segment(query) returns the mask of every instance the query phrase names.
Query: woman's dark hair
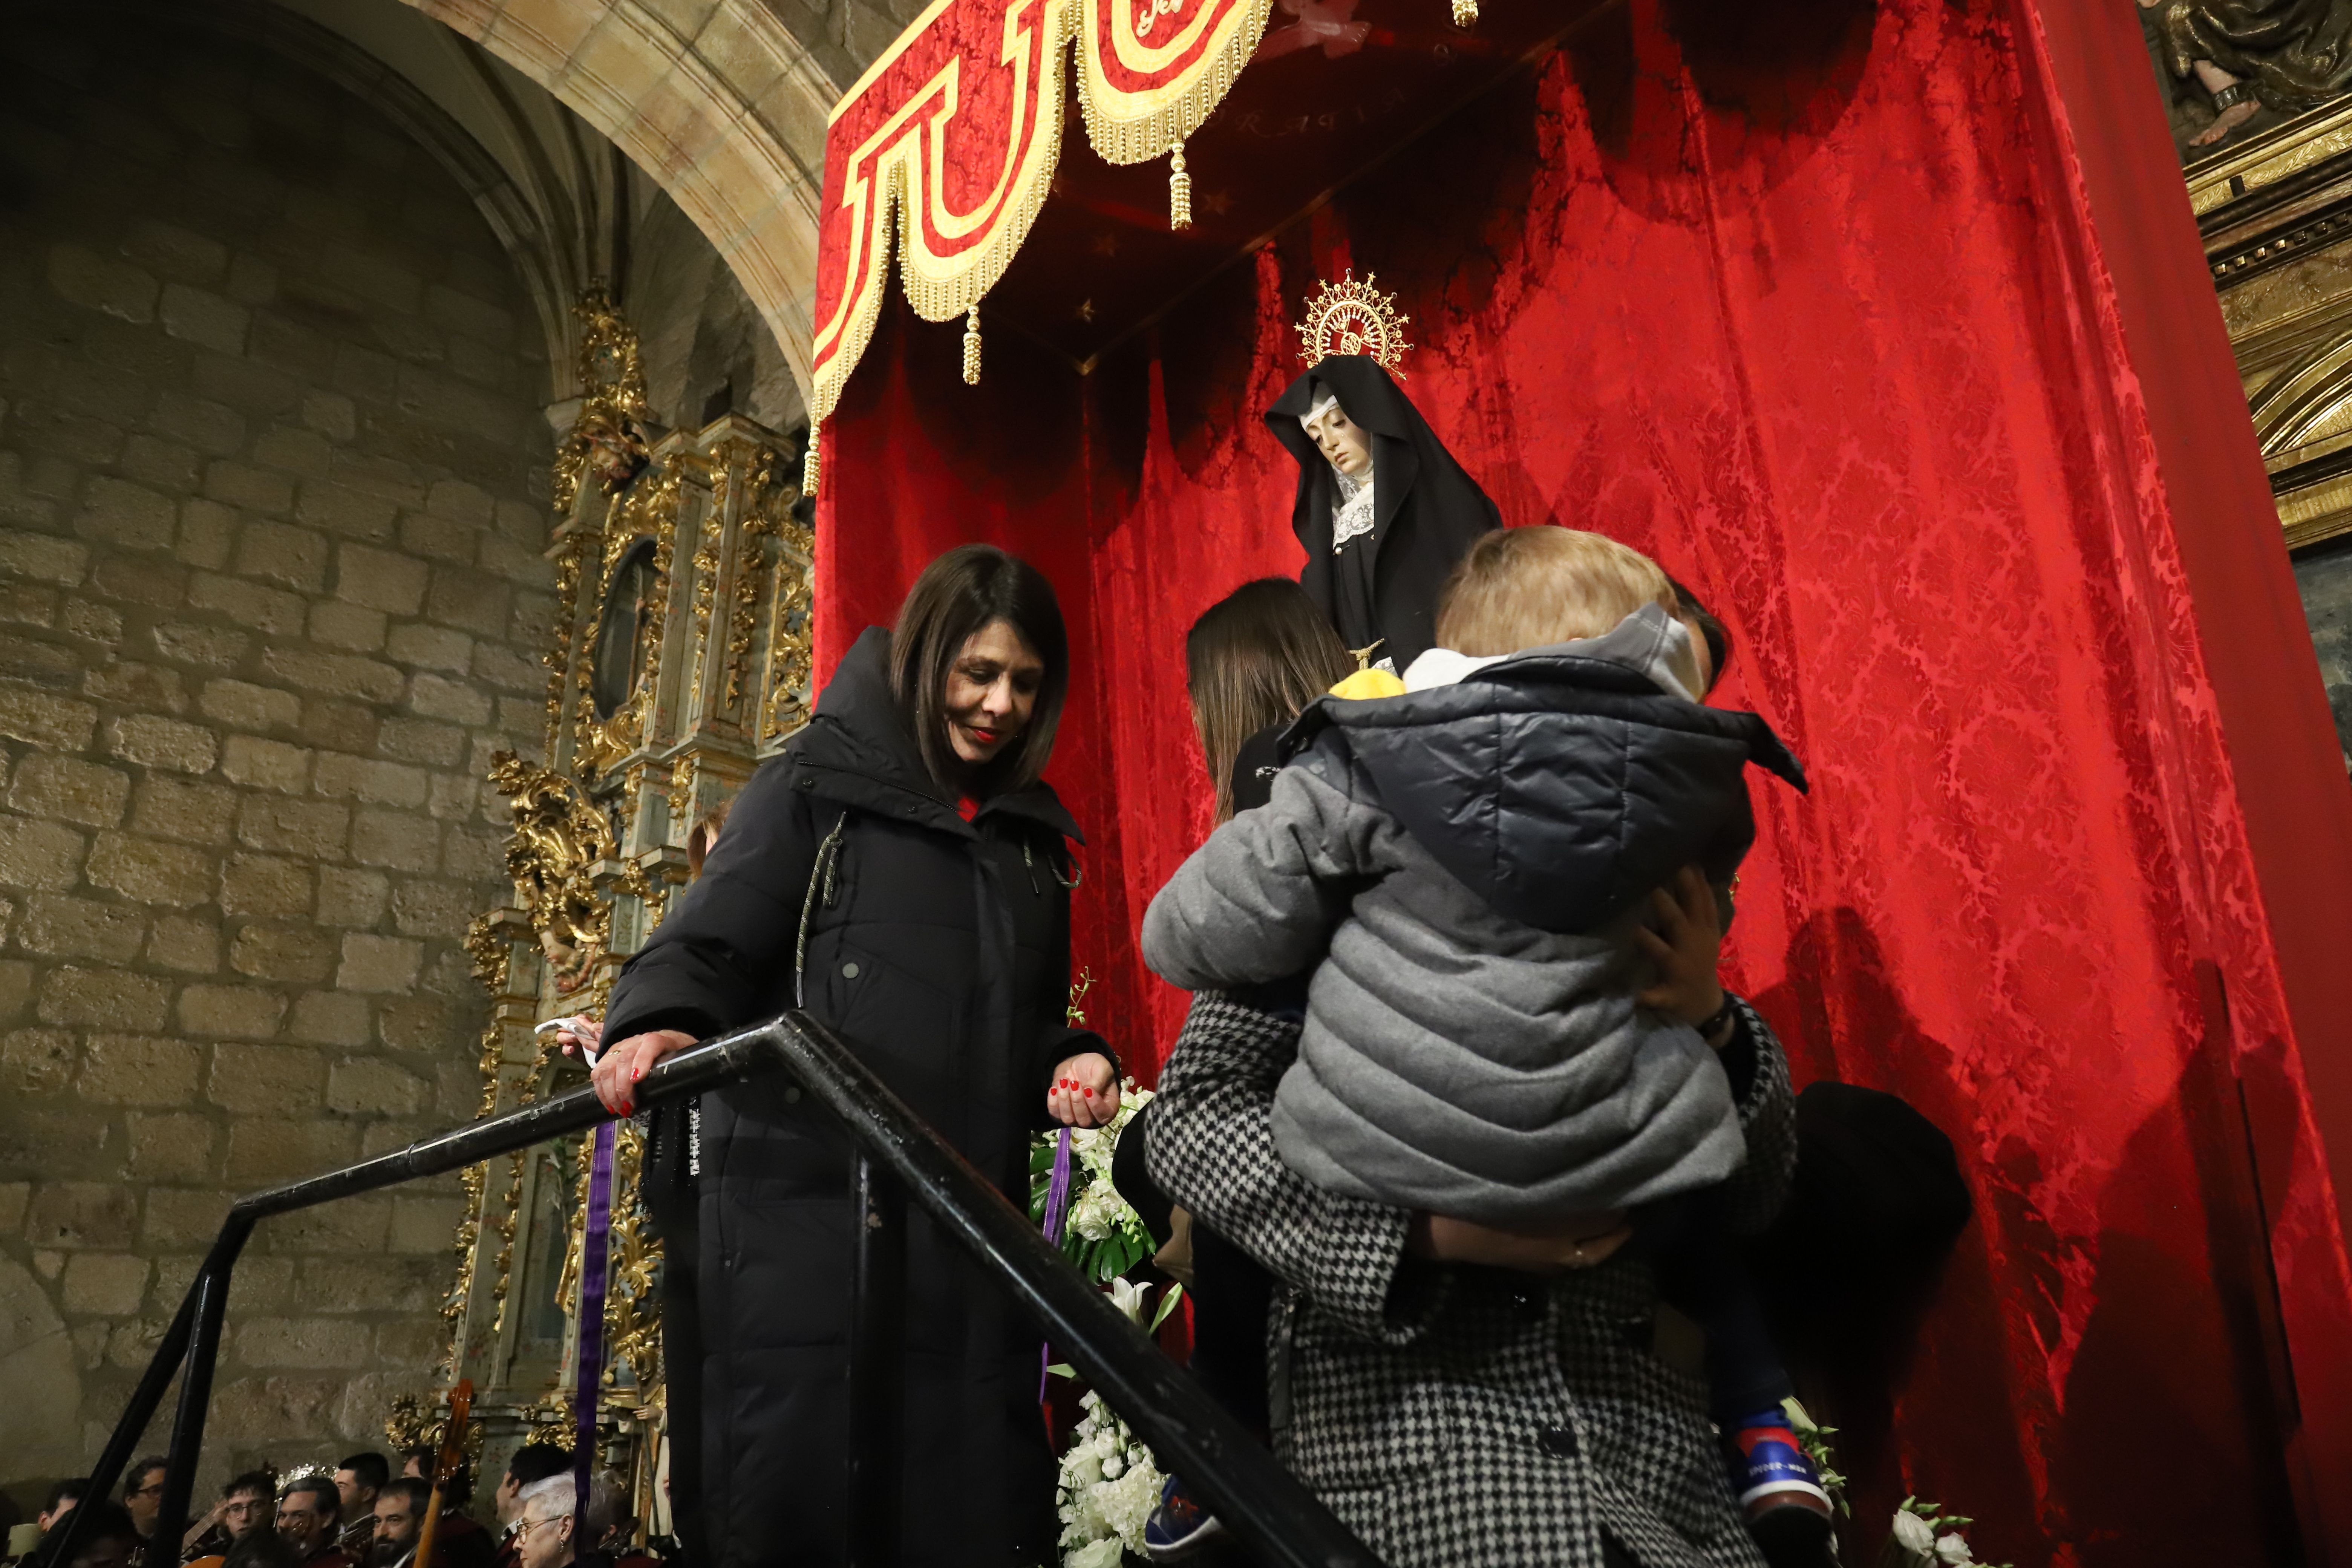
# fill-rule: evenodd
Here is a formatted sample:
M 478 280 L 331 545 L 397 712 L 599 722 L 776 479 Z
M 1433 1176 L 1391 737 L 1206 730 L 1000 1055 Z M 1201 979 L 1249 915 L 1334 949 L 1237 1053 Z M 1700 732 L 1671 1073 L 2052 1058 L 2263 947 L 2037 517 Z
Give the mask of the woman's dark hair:
M 1710 692 L 1720 680 L 1733 656 L 1734 647 L 1730 634 L 1725 625 L 1709 611 L 1691 590 L 1679 581 L 1669 576 L 1668 581 L 1674 591 L 1682 614 L 1697 626 L 1706 645 L 1710 660 L 1710 671 L 1706 689 Z
M 223 1568 L 300 1568 L 302 1558 L 294 1546 L 272 1528 L 265 1526 L 252 1531 L 231 1546 L 225 1558 Z
M 1187 688 L 1196 728 L 1216 793 L 1216 819 L 1223 823 L 1235 813 L 1230 774 L 1244 741 L 1271 726 L 1286 723 L 1356 668 L 1344 644 L 1306 591 L 1291 578 L 1265 578 L 1244 584 L 1199 616 L 1186 638 Z
M 924 568 L 902 604 L 891 641 L 890 671 L 893 692 L 916 740 L 927 770 L 941 789 L 957 793 L 962 768 L 949 740 L 944 705 L 946 678 L 969 638 L 1000 619 L 1009 624 L 1044 663 L 1044 676 L 1028 724 L 1003 752 L 971 779 L 967 793 L 979 796 L 1025 787 L 1038 781 L 1051 754 L 1069 682 L 1067 636 L 1055 595 L 1044 575 L 1027 563 L 995 546 L 973 542 L 947 551 Z

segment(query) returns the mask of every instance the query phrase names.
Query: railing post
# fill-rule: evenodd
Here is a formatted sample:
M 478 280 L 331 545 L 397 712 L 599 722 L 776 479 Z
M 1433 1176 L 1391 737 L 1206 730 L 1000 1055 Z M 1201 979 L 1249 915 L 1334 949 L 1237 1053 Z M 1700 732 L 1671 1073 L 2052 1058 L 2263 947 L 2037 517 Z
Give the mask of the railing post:
M 203 1266 L 193 1290 L 194 1316 L 153 1537 L 166 1553 L 175 1556 L 185 1527 L 202 1444 L 232 1272 L 251 1223 L 234 1212 Z
M 855 1204 L 856 1236 L 849 1368 L 850 1437 L 848 1559 L 851 1568 L 896 1568 L 903 1468 L 901 1419 L 907 1247 L 905 1195 L 896 1182 L 870 1154 L 861 1150 L 856 1161 Z

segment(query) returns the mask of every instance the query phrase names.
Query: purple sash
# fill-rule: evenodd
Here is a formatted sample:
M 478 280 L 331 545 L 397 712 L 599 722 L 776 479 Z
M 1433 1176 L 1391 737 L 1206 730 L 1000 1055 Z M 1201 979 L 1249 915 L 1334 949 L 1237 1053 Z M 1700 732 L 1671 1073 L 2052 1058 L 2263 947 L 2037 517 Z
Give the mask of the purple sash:
M 1044 1234 L 1050 1244 L 1060 1247 L 1069 1202 L 1072 1181 L 1072 1131 L 1066 1124 L 1060 1131 L 1043 1222 Z M 1047 1396 L 1050 1360 L 1050 1344 L 1041 1343 L 1041 1363 L 1038 1402 L 1044 1404 Z
M 573 1551 L 584 1555 L 599 1544 L 585 1539 L 585 1522 L 595 1454 L 598 1398 L 602 1374 L 615 1125 L 608 1120 L 595 1127 L 583 1236 L 576 1384 L 576 1435 L 574 1454 L 575 1505 L 572 1525 Z

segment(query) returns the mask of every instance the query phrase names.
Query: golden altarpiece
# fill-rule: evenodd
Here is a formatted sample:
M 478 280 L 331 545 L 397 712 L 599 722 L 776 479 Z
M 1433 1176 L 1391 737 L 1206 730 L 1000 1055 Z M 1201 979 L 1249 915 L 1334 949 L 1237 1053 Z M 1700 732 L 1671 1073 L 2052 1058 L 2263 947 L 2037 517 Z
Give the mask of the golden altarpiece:
M 601 1017 L 613 981 L 688 876 L 688 833 L 807 719 L 813 533 L 800 480 L 805 431 L 782 435 L 739 415 L 664 433 L 650 419 L 635 333 L 599 290 L 580 305 L 582 406 L 552 476 L 556 605 L 549 649 L 544 765 L 501 752 L 491 775 L 514 813 L 507 856 L 514 901 L 475 921 L 467 943 L 492 1005 L 481 1047 L 484 1116 L 584 1082 L 584 1069 L 534 1026 L 579 1013 Z M 589 1141 L 574 1137 L 467 1171 L 455 1284 L 443 1309 L 451 1331 L 447 1377 L 473 1379 L 482 1476 L 497 1477 L 510 1448 L 534 1436 L 570 1447 Z M 624 1121 L 616 1142 L 599 1465 L 626 1483 L 641 1531 L 667 1532 L 659 1471 L 667 1450 L 658 1294 L 660 1251 L 637 1197 L 643 1131 Z M 437 1436 L 439 1394 L 401 1401 L 386 1428 L 397 1441 Z

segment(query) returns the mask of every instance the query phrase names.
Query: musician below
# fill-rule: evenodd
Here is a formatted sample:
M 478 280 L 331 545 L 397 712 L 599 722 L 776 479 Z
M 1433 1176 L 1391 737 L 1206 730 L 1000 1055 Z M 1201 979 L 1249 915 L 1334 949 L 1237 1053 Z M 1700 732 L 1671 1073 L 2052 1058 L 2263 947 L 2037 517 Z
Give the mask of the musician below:
M 278 1533 L 299 1553 L 299 1568 L 354 1568 L 351 1559 L 340 1549 L 341 1500 L 336 1482 L 323 1474 L 299 1478 L 289 1484 L 280 1498 L 277 1516 Z
M 490 1568 L 494 1553 L 488 1535 L 478 1523 L 457 1511 L 468 1495 L 462 1464 L 456 1478 L 444 1485 L 429 1566 L 415 1563 L 422 1524 L 430 1504 L 431 1485 L 422 1478 L 404 1477 L 388 1481 L 378 1497 L 372 1518 L 373 1535 L 368 1568 Z
M 220 1499 L 205 1516 L 192 1524 L 184 1538 L 184 1554 L 191 1568 L 219 1568 L 226 1553 L 238 1542 L 272 1522 L 276 1485 L 274 1474 L 267 1469 L 257 1469 L 233 1477 L 224 1488 Z
M 370 1562 L 375 1541 L 374 1511 L 378 1498 L 390 1479 L 390 1465 L 383 1454 L 364 1452 L 347 1457 L 334 1473 L 341 1518 L 344 1522 L 337 1545 L 354 1565 Z

